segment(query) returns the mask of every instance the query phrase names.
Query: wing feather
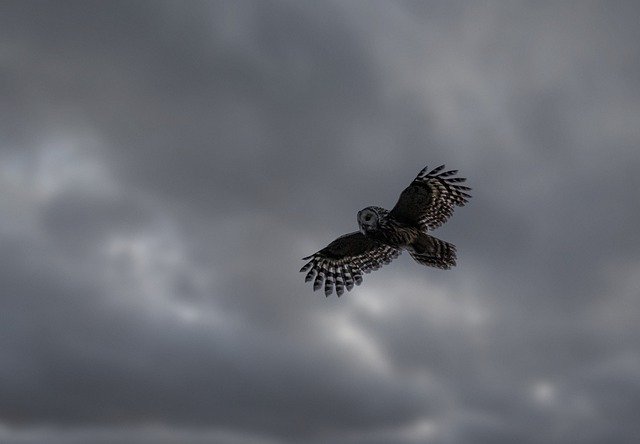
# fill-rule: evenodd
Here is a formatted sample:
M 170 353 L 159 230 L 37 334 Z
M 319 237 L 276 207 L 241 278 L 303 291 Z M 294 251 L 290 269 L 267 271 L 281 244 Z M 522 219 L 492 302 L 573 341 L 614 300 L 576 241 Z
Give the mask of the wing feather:
M 443 171 L 446 166 L 442 165 L 430 171 L 425 167 L 401 194 L 399 199 L 389 215 L 399 221 L 418 227 L 423 231 L 432 230 L 442 225 L 451 217 L 455 206 L 464 206 L 472 196 L 468 193 L 472 188 L 459 184 L 466 181 L 466 178 L 452 177 L 459 171 L 455 170 Z
M 300 272 L 307 272 L 305 282 L 314 281 L 313 285 L 314 291 L 324 287 L 325 296 L 329 296 L 335 288 L 337 295 L 341 296 L 345 290 L 350 291 L 354 285 L 360 285 L 362 281 L 362 274 L 375 270 L 399 256 L 400 250 L 381 243 L 365 236 L 359 232 L 353 232 L 340 237 L 319 251 L 303 259 L 309 261 L 301 268 Z

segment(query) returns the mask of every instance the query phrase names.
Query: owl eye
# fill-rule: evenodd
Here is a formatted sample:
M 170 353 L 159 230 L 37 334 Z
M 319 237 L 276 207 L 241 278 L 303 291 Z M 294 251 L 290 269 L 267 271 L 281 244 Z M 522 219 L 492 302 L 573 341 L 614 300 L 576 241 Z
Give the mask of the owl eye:
M 371 220 L 371 216 L 372 217 L 370 214 L 365 216 L 365 221 L 367 221 Z

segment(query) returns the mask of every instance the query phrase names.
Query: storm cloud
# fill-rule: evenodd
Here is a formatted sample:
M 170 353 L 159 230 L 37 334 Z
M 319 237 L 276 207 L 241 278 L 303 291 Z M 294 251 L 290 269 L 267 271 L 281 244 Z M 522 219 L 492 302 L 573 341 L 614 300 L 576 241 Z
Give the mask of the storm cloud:
M 625 1 L 520 2 L 244 1 L 181 2 L 7 1 L 0 3 L 0 439 L 4 443 L 231 443 L 244 444 L 335 443 L 633 443 L 640 434 L 640 235 L 640 118 L 640 6 Z M 364 278 L 364 284 L 339 299 L 314 293 L 298 272 L 302 258 L 356 227 L 355 212 L 368 205 L 392 207 L 400 192 L 424 166 L 445 164 L 469 179 L 474 198 L 434 235 L 458 245 L 459 266 L 449 271 L 423 268 L 406 255 Z

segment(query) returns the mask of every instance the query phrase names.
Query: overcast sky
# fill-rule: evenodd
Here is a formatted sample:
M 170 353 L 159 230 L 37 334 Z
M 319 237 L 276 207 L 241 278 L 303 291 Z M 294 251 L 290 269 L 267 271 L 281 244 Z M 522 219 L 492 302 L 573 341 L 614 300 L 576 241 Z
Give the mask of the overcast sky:
M 640 432 L 640 30 L 640 6 L 634 1 L 495 2 L 301 1 L 132 2 L 3 1 L 0 6 L 0 442 L 10 444 L 138 444 L 221 443 L 225 444 L 594 443 L 637 443 Z M 468 178 L 474 198 L 434 235 L 458 245 L 458 267 L 448 271 L 424 268 L 405 255 L 365 278 L 362 286 L 338 299 L 313 292 L 299 272 L 302 257 L 317 251 L 339 235 L 356 230 L 356 212 L 369 204 L 391 208 L 402 190 L 424 166 L 445 164 Z

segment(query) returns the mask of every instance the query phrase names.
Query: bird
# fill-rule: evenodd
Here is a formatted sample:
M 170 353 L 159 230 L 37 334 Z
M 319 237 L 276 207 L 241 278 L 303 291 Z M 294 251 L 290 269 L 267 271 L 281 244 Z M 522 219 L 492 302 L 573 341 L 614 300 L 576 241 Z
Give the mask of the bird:
M 467 178 L 455 177 L 459 170 L 443 171 L 446 167 L 442 165 L 429 171 L 428 166 L 422 169 L 408 187 L 403 190 L 395 206 L 390 210 L 377 206 L 369 206 L 356 213 L 359 230 L 339 237 L 322 249 L 302 259 L 308 262 L 299 270 L 306 273 L 305 282 L 313 281 L 313 291 L 319 290 L 324 286 L 325 297 L 331 295 L 334 289 L 338 297 L 362 283 L 362 274 L 376 270 L 399 256 L 403 250 L 407 250 L 412 258 L 420 264 L 441 269 L 449 269 L 456 265 L 456 246 L 430 235 L 429 232 L 441 226 L 452 216 L 455 206 L 464 206 L 472 196 L 468 192 L 472 189 L 462 184 Z

